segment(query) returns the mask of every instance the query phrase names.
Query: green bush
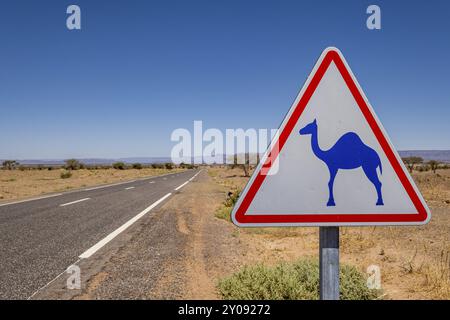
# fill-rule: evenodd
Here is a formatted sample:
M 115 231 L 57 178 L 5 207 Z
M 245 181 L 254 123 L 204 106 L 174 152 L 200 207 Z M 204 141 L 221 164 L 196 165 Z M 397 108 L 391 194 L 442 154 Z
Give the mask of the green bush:
M 114 169 L 122 170 L 126 169 L 126 166 L 124 162 L 115 162 L 117 163 L 113 163 L 112 165 Z
M 132 167 L 133 169 L 137 169 L 139 170 L 143 168 L 142 164 L 138 163 L 134 163 L 133 165 L 132 163 Z
M 315 300 L 319 299 L 319 265 L 317 261 L 310 259 L 305 259 L 290 263 L 281 263 L 273 267 L 269 267 L 262 264 L 244 267 L 243 269 L 227 278 L 220 280 L 218 284 L 219 291 L 223 299 L 262 300 Z M 380 293 L 376 290 L 371 290 L 367 288 L 365 276 L 353 266 L 341 265 L 340 276 L 340 299 L 345 300 L 368 300 L 377 298 Z
M 165 168 L 164 164 L 153 163 L 151 166 L 153 169 L 163 169 Z
M 238 190 L 234 190 L 236 191 L 230 191 L 226 200 L 224 203 L 225 206 L 233 208 L 237 201 L 240 195 L 240 191 Z
M 165 168 L 169 170 L 172 170 L 173 168 L 173 164 L 171 163 L 165 163 Z
M 61 172 L 60 176 L 62 179 L 66 179 L 71 177 L 72 176 L 72 172 L 68 170 L 65 170 Z

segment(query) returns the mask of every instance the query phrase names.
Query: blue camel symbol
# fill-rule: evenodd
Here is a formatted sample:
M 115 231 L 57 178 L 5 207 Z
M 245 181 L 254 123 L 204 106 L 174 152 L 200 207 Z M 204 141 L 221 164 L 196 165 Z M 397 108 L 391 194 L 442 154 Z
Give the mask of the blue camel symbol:
M 380 167 L 380 174 L 382 174 L 382 168 L 380 159 L 376 151 L 364 144 L 358 135 L 354 132 L 350 132 L 343 134 L 330 150 L 323 150 L 319 147 L 318 140 L 318 128 L 316 120 L 314 120 L 299 131 L 300 135 L 304 135 L 311 134 L 311 145 L 314 155 L 325 163 L 328 167 L 330 174 L 330 179 L 328 183 L 329 193 L 329 199 L 326 206 L 335 206 L 333 194 L 333 188 L 334 180 L 339 169 L 353 169 L 361 167 L 367 177 L 376 188 L 378 199 L 375 205 L 384 205 L 381 190 L 382 184 L 378 177 L 376 169 Z

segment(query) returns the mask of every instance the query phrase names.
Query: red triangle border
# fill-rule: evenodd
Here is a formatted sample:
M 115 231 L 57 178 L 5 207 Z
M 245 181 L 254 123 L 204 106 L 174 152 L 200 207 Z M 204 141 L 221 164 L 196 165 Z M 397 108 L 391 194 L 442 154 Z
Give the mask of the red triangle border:
M 429 215 L 427 210 L 413 186 L 410 182 L 389 143 L 378 124 L 353 78 L 348 70 L 337 49 L 329 49 L 290 116 L 269 154 L 263 166 L 265 170 L 271 167 L 271 158 L 277 158 L 287 140 L 330 64 L 334 62 L 369 125 L 379 142 L 388 159 L 416 209 L 417 213 L 350 214 L 281 214 L 256 214 L 246 215 L 247 210 L 265 179 L 267 175 L 262 174 L 260 169 L 236 211 L 233 220 L 239 225 L 250 225 L 254 224 L 260 226 L 266 224 L 270 225 L 283 224 L 312 224 L 323 225 L 359 224 L 363 225 L 376 224 L 419 224 L 428 222 Z

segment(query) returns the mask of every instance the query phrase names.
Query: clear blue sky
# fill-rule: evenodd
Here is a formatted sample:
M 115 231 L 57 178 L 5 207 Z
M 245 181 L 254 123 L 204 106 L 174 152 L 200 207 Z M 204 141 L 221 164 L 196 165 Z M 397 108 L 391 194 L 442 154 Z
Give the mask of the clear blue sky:
M 0 9 L 0 158 L 21 159 L 87 157 L 168 156 L 174 143 L 169 140 L 172 130 L 179 127 L 192 128 L 193 120 L 203 120 L 206 128 L 276 128 L 279 124 L 322 50 L 331 45 L 341 49 L 397 149 L 450 149 L 450 1 L 280 1 L 242 0 L 126 1 L 42 0 L 38 1 L 4 0 Z M 69 31 L 66 27 L 66 9 L 69 4 L 78 4 L 82 11 L 82 31 Z M 382 14 L 382 31 L 371 31 L 366 28 L 366 9 L 369 4 L 379 4 Z

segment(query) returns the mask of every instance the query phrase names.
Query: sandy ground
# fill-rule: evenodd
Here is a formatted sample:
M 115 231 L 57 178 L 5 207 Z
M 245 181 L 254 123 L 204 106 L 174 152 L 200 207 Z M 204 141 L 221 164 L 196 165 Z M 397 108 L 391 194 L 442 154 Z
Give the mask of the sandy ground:
M 216 288 L 217 280 L 238 270 L 243 266 L 263 262 L 270 265 L 283 261 L 291 261 L 300 257 L 318 257 L 318 228 L 275 228 L 239 229 L 228 221 L 216 218 L 214 214 L 226 197 L 228 191 L 243 186 L 247 180 L 239 169 L 211 168 L 202 172 L 195 181 L 184 188 L 153 214 L 145 217 L 94 258 L 81 262 L 83 290 L 66 290 L 64 276 L 35 298 L 85 299 L 220 299 Z M 433 217 L 429 225 L 418 227 L 367 227 L 341 228 L 341 261 L 355 265 L 363 272 L 372 264 L 380 266 L 384 299 L 450 299 L 449 282 L 450 206 L 447 202 L 450 188 L 450 170 L 442 171 L 435 175 L 429 172 L 413 174 L 433 212 Z
M 72 171 L 72 177 L 63 180 L 60 176 L 62 169 L 46 170 L 27 170 L 23 171 L 17 170 L 0 170 L 0 203 L 37 196 L 48 193 L 61 192 L 69 190 L 102 184 L 106 184 L 140 178 L 175 172 L 181 169 L 175 169 L 171 170 L 163 169 L 144 168 L 139 170 L 135 169 L 120 170 L 112 169 L 85 169 Z

